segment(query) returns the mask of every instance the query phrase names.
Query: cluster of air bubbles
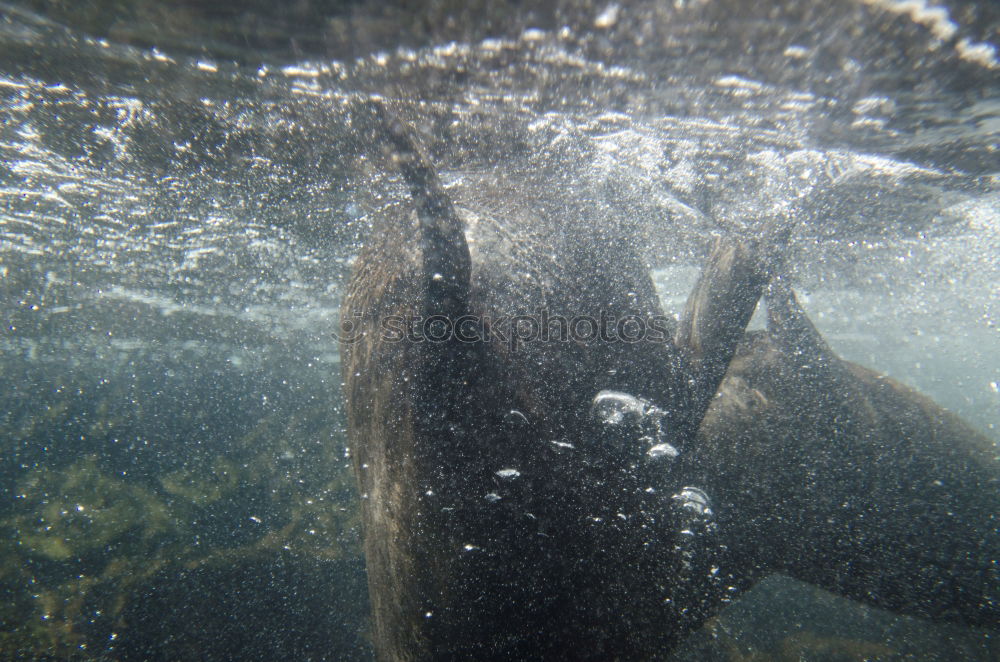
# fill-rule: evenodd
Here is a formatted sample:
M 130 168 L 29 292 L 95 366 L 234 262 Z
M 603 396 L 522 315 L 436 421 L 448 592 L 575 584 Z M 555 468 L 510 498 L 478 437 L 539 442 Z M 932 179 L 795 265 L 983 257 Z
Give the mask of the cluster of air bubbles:
M 488 504 L 496 504 L 509 497 L 511 488 L 515 486 L 522 474 L 518 469 L 511 467 L 504 467 L 494 472 L 494 484 L 493 489 L 489 489 L 483 496 L 484 501 Z
M 667 412 L 646 400 L 623 392 L 602 389 L 593 399 L 591 407 L 591 417 L 599 423 L 605 432 L 613 432 L 615 438 L 624 444 L 633 445 L 640 449 L 645 449 L 646 459 L 654 461 L 675 459 L 680 452 L 667 441 Z
M 701 564 L 696 562 L 696 558 L 705 556 L 706 548 L 713 544 L 711 535 L 715 530 L 716 526 L 710 499 L 704 491 L 697 487 L 685 486 L 672 496 L 672 508 L 676 524 L 675 551 L 679 554 L 682 572 L 690 572 Z
M 724 547 L 714 534 L 717 529 L 711 500 L 704 490 L 691 486 L 685 486 L 672 495 L 670 504 L 675 530 L 673 552 L 678 560 L 676 571 L 677 577 L 678 595 L 670 597 L 669 602 L 675 597 L 681 598 L 675 604 L 683 604 L 686 600 L 685 594 L 693 590 L 701 600 L 708 594 L 723 603 L 729 603 L 740 588 L 734 583 L 732 574 L 725 570 Z
M 709 497 L 704 491 L 696 487 L 684 487 L 677 493 L 671 496 L 675 507 L 682 516 L 682 519 L 711 520 L 713 514 Z

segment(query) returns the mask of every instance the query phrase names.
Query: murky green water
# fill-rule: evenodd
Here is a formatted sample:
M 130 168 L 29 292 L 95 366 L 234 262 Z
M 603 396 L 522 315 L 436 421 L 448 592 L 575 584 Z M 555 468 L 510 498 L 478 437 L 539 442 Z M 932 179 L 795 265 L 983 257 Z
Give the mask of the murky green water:
M 750 231 L 767 216 L 786 212 L 797 218 L 792 275 L 810 314 L 838 353 L 916 386 L 996 440 L 1000 435 L 1000 213 L 996 153 L 1000 116 L 994 12 L 986 2 L 935 7 L 888 1 L 774 4 L 769 11 L 736 2 L 553 3 L 534 10 L 431 3 L 427 8 L 308 3 L 289 13 L 247 5 L 160 7 L 146 2 L 0 5 L 0 299 L 5 321 L 0 344 L 0 593 L 0 659 L 367 659 L 370 655 L 359 515 L 344 428 L 338 351 L 334 337 L 342 285 L 373 218 L 407 201 L 398 179 L 373 167 L 375 146 L 359 143 L 348 120 L 350 103 L 373 96 L 391 99 L 423 141 L 459 205 L 500 215 L 528 191 L 585 218 L 595 209 L 646 218 L 650 262 L 667 309 L 678 311 L 712 233 Z M 777 577 L 743 599 L 676 653 L 677 659 L 996 659 L 996 635 L 893 617 Z

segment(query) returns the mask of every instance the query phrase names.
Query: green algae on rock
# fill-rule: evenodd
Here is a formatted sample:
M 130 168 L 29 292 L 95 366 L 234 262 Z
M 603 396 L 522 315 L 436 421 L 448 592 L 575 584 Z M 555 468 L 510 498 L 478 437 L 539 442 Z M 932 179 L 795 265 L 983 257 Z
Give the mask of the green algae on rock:
M 64 561 L 91 553 L 103 553 L 107 546 L 134 530 L 139 530 L 145 539 L 168 530 L 170 519 L 164 505 L 148 490 L 102 473 L 94 456 L 88 456 L 63 469 L 34 468 L 18 485 L 18 499 L 26 513 L 16 516 L 13 521 L 21 549 L 31 556 L 38 556 L 54 561 Z

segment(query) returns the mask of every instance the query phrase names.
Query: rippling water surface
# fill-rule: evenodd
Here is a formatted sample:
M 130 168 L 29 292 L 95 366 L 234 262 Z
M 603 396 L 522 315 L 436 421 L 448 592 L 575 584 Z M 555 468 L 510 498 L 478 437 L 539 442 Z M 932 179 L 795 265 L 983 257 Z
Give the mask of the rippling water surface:
M 623 214 L 642 219 L 652 266 L 667 309 L 678 312 L 713 234 L 754 231 L 774 217 L 795 220 L 790 270 L 809 313 L 839 353 L 913 385 L 1000 440 L 1000 195 L 997 178 L 1000 93 L 995 14 L 988 5 L 882 1 L 775 3 L 677 2 L 562 3 L 550 12 L 512 14 L 487 35 L 464 13 L 456 26 L 431 26 L 399 48 L 380 36 L 378 13 L 356 6 L 350 16 L 358 36 L 350 58 L 331 59 L 327 51 L 291 53 L 224 49 L 193 32 L 184 48 L 125 38 L 16 6 L 0 6 L 0 265 L 2 408 L 3 589 L 10 598 L 0 647 L 23 655 L 148 657 L 180 621 L 129 633 L 142 594 L 167 611 L 173 585 L 210 586 L 251 576 L 261 564 L 287 584 L 274 590 L 301 592 L 294 577 L 330 573 L 357 594 L 358 529 L 339 413 L 339 367 L 334 337 L 342 284 L 373 218 L 407 202 L 396 176 L 376 169 L 378 147 L 358 142 L 349 111 L 360 99 L 385 98 L 416 131 L 459 205 L 495 216 L 523 204 L 547 205 L 591 223 Z M 363 657 L 362 610 L 345 599 L 340 616 L 305 626 Z M 891 620 L 858 637 L 899 652 L 924 644 L 888 639 L 887 629 L 911 627 Z M 289 642 L 274 635 L 274 655 L 315 656 L 308 636 Z M 762 593 L 762 604 L 782 605 L 781 586 Z M 985 657 L 978 638 L 952 643 Z M 216 589 L 216 601 L 232 610 L 241 602 Z M 732 628 L 733 641 L 766 649 Z M 857 653 L 860 642 L 844 640 L 836 650 Z

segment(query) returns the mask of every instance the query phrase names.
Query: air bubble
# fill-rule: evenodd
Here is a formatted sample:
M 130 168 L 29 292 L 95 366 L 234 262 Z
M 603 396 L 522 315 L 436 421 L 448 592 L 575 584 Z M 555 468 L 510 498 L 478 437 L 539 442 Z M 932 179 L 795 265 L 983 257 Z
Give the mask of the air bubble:
M 668 443 L 660 443 L 649 448 L 647 455 L 651 460 L 666 459 L 672 459 L 678 457 L 679 453 L 675 447 Z
M 648 403 L 634 396 L 622 392 L 607 390 L 602 390 L 597 394 L 592 402 L 591 415 L 601 422 L 606 425 L 620 425 L 630 421 L 640 421 L 646 414 Z
M 668 442 L 667 413 L 647 400 L 619 391 L 602 390 L 593 399 L 590 412 L 592 417 L 601 425 L 600 435 L 606 445 L 619 448 L 634 460 L 645 450 L 646 459 L 652 461 L 672 460 L 680 454 L 677 448 Z
M 504 423 L 511 427 L 521 427 L 529 425 L 530 423 L 526 415 L 518 410 L 511 410 L 506 414 L 504 416 Z
M 677 493 L 672 496 L 675 506 L 686 514 L 699 518 L 709 518 L 713 515 L 710 500 L 707 494 L 702 490 L 696 487 L 684 487 Z
M 550 440 L 548 443 L 558 452 L 562 452 L 568 450 L 572 450 L 576 447 L 571 443 L 559 440 Z

